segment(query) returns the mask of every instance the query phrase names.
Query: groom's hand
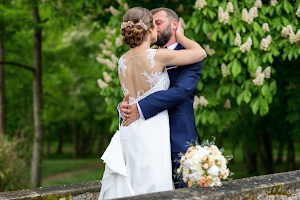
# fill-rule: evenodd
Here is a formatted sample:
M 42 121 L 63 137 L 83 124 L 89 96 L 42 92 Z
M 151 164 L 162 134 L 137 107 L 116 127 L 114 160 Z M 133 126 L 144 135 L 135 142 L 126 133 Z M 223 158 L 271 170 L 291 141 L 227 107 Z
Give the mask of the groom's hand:
M 120 105 L 120 111 L 124 122 L 127 118 L 129 118 L 130 110 L 129 110 L 131 106 L 130 107 L 129 100 L 129 94 L 125 94 L 127 95 L 123 98 L 123 100 Z
M 130 109 L 127 110 L 131 113 L 127 115 L 130 116 L 125 119 L 127 120 L 124 120 L 122 124 L 123 126 L 127 126 L 131 124 L 133 122 L 140 118 L 139 112 L 137 106 L 136 102 L 135 104 L 132 104 L 130 108 Z

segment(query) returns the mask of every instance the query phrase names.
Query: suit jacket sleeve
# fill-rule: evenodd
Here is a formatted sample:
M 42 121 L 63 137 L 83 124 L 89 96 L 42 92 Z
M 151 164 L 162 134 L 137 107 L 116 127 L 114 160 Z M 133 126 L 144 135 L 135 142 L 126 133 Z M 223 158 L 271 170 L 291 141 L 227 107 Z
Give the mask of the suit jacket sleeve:
M 156 92 L 141 100 L 139 102 L 140 107 L 144 115 L 144 118 L 147 119 L 151 117 L 164 110 L 172 108 L 178 105 L 185 99 L 189 97 L 195 90 L 197 86 L 201 76 L 202 72 L 202 61 L 197 63 L 183 67 L 182 68 L 179 73 L 175 84 L 166 91 L 160 91 Z

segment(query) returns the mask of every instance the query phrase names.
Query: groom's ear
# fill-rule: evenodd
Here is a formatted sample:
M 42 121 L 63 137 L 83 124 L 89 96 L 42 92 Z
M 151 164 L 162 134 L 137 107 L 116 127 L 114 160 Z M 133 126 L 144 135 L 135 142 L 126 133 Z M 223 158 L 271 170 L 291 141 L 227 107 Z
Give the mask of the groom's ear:
M 171 23 L 172 23 L 173 30 L 177 30 L 179 22 L 175 19 L 174 20 L 173 19 Z

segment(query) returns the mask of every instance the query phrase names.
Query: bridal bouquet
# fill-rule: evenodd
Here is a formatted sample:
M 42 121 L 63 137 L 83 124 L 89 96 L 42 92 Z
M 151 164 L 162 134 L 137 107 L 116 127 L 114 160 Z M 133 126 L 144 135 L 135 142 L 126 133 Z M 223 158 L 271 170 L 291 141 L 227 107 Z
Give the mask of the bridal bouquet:
M 224 156 L 222 155 L 224 151 L 223 148 L 219 149 L 215 144 L 214 146 L 214 141 L 210 143 L 208 140 L 201 145 L 191 145 L 185 154 L 181 154 L 180 166 L 177 170 L 178 176 L 182 177 L 183 181 L 188 184 L 188 188 L 200 186 L 201 187 L 205 187 L 222 186 L 221 180 L 228 180 L 233 173 L 227 168 L 227 161 L 231 160 L 233 157 L 232 155 Z

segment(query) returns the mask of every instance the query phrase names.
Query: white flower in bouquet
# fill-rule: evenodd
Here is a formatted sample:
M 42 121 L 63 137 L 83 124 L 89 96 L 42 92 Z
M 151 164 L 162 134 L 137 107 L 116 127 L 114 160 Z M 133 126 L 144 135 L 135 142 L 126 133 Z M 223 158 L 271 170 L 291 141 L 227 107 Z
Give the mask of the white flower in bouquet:
M 212 143 L 208 143 L 208 140 L 206 144 L 204 141 L 202 145 L 197 145 L 189 147 L 186 153 L 181 155 L 180 163 L 180 167 L 177 169 L 177 173 L 182 176 L 183 181 L 188 184 L 188 187 L 192 187 L 196 186 L 205 187 L 220 186 L 222 185 L 221 180 L 226 180 L 231 175 L 229 170 L 227 167 L 227 160 L 222 154 L 223 150 L 220 150 L 217 146 Z
M 212 165 L 207 171 L 210 175 L 214 176 L 218 176 L 219 172 L 219 168 L 215 165 Z
M 254 4 L 257 8 L 261 8 L 262 6 L 262 1 L 260 0 L 256 0 L 255 4 Z
M 262 28 L 265 33 L 270 31 L 269 28 L 269 27 L 268 23 L 263 23 Z

